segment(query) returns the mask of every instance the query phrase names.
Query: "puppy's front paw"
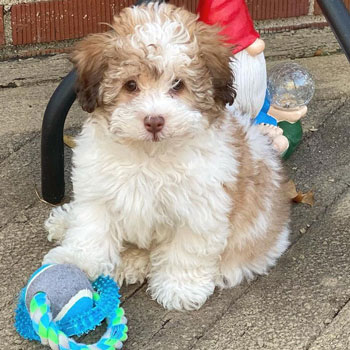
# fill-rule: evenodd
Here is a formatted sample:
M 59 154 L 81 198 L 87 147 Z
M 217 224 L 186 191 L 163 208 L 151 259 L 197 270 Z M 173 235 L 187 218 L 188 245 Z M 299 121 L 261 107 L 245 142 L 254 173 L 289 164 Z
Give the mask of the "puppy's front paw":
M 215 281 L 215 285 L 221 288 L 221 289 L 228 288 L 232 288 L 240 284 L 243 280 L 245 276 L 244 271 L 242 268 L 238 267 L 227 268 L 225 267 L 221 267 L 220 272 Z M 253 275 L 250 276 L 253 277 Z M 248 269 L 247 272 L 249 271 Z
M 49 218 L 45 222 L 45 227 L 48 232 L 48 239 L 50 242 L 54 240 L 61 242 L 64 240 L 65 233 L 68 228 L 68 212 L 70 208 L 70 204 L 64 204 L 64 205 L 53 209 L 50 214 Z
M 117 267 L 115 271 L 114 278 L 120 286 L 125 282 L 127 284 L 143 283 L 149 273 L 150 269 L 150 260 L 149 253 L 146 249 L 129 248 L 121 254 L 121 263 Z
M 213 293 L 215 286 L 213 281 L 204 279 L 197 281 L 194 279 L 181 278 L 177 279 L 170 275 L 164 276 L 166 275 L 160 274 L 153 275 L 150 280 L 150 285 L 148 289 L 153 299 L 168 309 L 185 310 L 197 310 L 203 305 L 209 296 Z
M 95 280 L 98 276 L 103 275 L 110 275 L 114 269 L 114 265 L 107 261 L 103 261 L 86 251 L 72 249 L 64 246 L 59 246 L 50 250 L 45 256 L 43 260 L 43 264 L 55 263 L 56 264 L 72 264 L 76 266 L 86 273 L 90 280 Z

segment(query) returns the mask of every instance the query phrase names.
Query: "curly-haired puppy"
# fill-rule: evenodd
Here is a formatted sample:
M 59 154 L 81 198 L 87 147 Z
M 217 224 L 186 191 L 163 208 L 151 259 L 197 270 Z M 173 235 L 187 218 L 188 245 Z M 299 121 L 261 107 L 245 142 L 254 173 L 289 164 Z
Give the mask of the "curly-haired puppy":
M 197 21 L 197 17 L 183 9 L 164 4 L 146 6 L 127 8 L 114 18 L 113 29 L 106 33 L 90 35 L 76 46 L 72 56 L 78 74 L 77 93 L 83 109 L 93 114 L 85 123 L 74 150 L 72 179 L 74 187 L 74 199 L 70 204 L 54 209 L 46 223 L 50 239 L 57 239 L 61 244 L 46 255 L 43 262 L 74 263 L 93 278 L 101 274 L 111 274 L 118 282 L 134 283 L 148 279 L 150 295 L 168 309 L 198 309 L 214 291 L 215 286 L 232 287 L 255 274 L 264 274 L 288 246 L 288 226 L 289 204 L 283 188 L 285 182 L 278 157 L 256 127 L 249 125 L 249 118 L 230 115 L 225 106 L 233 101 L 234 95 L 232 74 L 229 67 L 231 49 L 222 42 L 218 29 Z

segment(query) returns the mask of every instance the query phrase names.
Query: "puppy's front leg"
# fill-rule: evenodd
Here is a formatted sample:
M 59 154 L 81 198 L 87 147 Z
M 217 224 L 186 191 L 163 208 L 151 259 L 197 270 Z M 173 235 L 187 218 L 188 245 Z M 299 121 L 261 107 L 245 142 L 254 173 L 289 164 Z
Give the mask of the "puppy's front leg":
M 110 213 L 104 204 L 92 202 L 87 203 L 73 202 L 70 206 L 70 210 L 65 219 L 66 231 L 60 246 L 54 248 L 49 251 L 44 258 L 43 263 L 68 263 L 73 264 L 86 272 L 90 279 L 95 279 L 101 274 L 111 274 L 119 261 L 118 246 L 118 239 L 112 222 Z
M 224 232 L 217 230 L 213 231 L 209 230 L 203 234 L 196 233 L 187 227 L 179 228 L 173 235 L 169 235 L 169 239 L 164 241 L 156 248 L 151 252 L 151 270 L 149 282 L 149 290 L 153 299 L 155 299 L 167 309 L 183 309 L 190 310 L 199 309 L 202 305 L 213 292 L 215 287 L 214 279 L 217 269 L 219 256 L 223 249 L 226 241 L 226 236 Z

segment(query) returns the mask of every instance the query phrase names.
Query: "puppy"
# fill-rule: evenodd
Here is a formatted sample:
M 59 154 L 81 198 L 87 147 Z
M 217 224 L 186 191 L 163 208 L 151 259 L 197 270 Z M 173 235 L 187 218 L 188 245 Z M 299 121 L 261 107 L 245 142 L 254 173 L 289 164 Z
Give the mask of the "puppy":
M 78 74 L 77 95 L 83 110 L 94 113 L 85 123 L 74 148 L 72 178 L 74 189 L 74 201 L 53 210 L 46 223 L 49 240 L 56 239 L 61 243 L 45 256 L 44 263 L 72 263 L 84 270 L 92 280 L 102 273 L 112 275 L 120 283 L 143 282 L 147 277 L 150 295 L 168 309 L 198 309 L 213 292 L 215 287 L 232 287 L 256 274 L 265 274 L 288 246 L 288 231 L 289 203 L 284 190 L 285 181 L 279 160 L 268 141 L 254 126 L 250 126 L 249 116 L 230 115 L 225 106 L 234 100 L 233 78 L 230 69 L 231 49 L 223 43 L 218 29 L 197 21 L 197 17 L 183 9 L 165 4 L 150 4 L 142 7 L 125 8 L 115 19 L 110 32 L 91 35 L 78 43 L 72 56 Z

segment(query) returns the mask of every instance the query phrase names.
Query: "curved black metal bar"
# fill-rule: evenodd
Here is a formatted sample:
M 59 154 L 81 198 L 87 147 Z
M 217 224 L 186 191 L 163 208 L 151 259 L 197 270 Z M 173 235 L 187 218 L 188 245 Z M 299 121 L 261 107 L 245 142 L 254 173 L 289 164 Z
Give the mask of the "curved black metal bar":
M 350 14 L 344 4 L 342 0 L 317 0 L 320 7 L 323 13 L 330 25 L 338 41 L 345 53 L 350 62 Z
M 41 146 L 41 182 L 43 199 L 48 202 L 54 204 L 60 203 L 64 196 L 65 187 L 64 176 L 64 155 L 63 134 L 64 124 L 69 110 L 76 98 L 75 88 L 75 83 L 77 78 L 75 70 L 72 70 L 63 80 L 56 89 L 49 101 L 45 111 L 42 125 Z

